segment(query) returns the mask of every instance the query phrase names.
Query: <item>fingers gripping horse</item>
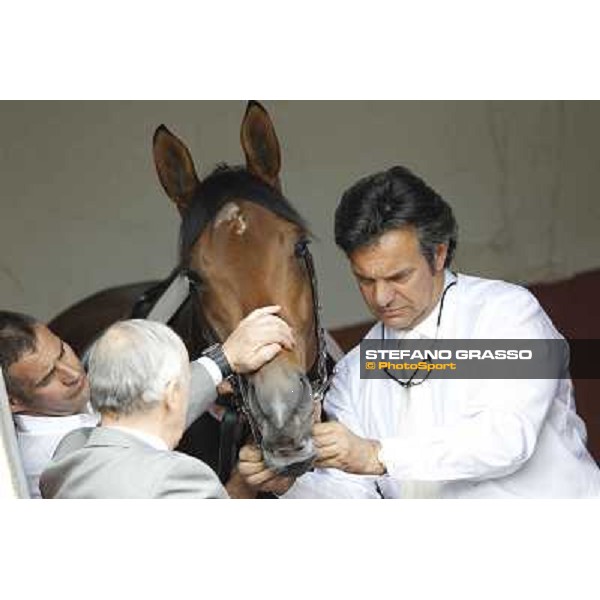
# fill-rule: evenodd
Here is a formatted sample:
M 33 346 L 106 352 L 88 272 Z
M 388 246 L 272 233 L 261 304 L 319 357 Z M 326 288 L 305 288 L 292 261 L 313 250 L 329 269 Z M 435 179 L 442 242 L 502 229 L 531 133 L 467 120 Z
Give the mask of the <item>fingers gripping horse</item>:
M 275 130 L 267 112 L 259 103 L 250 102 L 241 126 L 241 142 L 246 160 L 245 167 L 220 166 L 201 182 L 197 176 L 191 154 L 183 142 L 162 125 L 155 131 L 153 146 L 154 160 L 161 184 L 181 215 L 179 272 L 185 272 L 192 283 L 191 309 L 178 315 L 170 325 L 181 335 L 193 357 L 211 342 L 226 339 L 241 320 L 255 308 L 267 305 L 281 305 L 280 315 L 294 330 L 296 342 L 294 350 L 284 350 L 258 371 L 238 381 L 242 409 L 248 418 L 255 438 L 260 442 L 267 466 L 283 474 L 300 474 L 309 468 L 314 457 L 311 433 L 314 400 L 319 401 L 327 380 L 324 334 L 320 325 L 316 279 L 308 246 L 310 234 L 306 223 L 282 194 L 280 181 L 281 153 Z

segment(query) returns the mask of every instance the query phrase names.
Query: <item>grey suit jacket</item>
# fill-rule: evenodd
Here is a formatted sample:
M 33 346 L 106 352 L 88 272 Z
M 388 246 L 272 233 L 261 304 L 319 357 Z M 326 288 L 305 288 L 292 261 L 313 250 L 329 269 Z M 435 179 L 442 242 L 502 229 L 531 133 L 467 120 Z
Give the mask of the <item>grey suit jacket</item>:
M 208 407 L 217 397 L 217 392 L 212 378 L 204 366 L 196 362 L 191 362 L 190 367 L 191 376 L 190 403 L 188 409 L 186 421 L 186 428 L 190 426 L 198 417 L 206 411 Z
M 50 463 L 43 473 L 39 483 L 43 498 L 228 498 L 227 493 L 214 472 L 202 461 L 178 452 L 157 450 L 141 440 L 122 431 L 103 427 L 79 429 L 71 432 L 62 439 Z M 186 421 L 186 427 L 196 420 L 216 397 L 215 385 L 210 375 L 202 365 L 191 363 L 191 394 Z
M 65 436 L 59 445 L 50 464 L 44 471 L 40 480 L 40 490 L 44 498 L 177 498 L 181 499 L 216 498 L 228 498 L 227 494 L 215 473 L 202 461 L 175 451 L 158 450 L 132 435 L 119 430 L 101 427 L 78 429 Z

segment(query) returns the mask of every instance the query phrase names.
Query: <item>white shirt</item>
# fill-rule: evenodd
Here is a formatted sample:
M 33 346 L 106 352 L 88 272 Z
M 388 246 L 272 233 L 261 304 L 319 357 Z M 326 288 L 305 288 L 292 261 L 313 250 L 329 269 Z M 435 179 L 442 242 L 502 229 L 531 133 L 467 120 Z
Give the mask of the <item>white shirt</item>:
M 600 497 L 600 471 L 585 447 L 585 426 L 575 411 L 573 388 L 570 380 L 458 380 L 430 379 L 420 385 L 405 389 L 392 380 L 360 380 L 360 354 L 358 346 L 337 364 L 332 387 L 323 404 L 328 414 L 362 437 L 380 440 L 382 447 L 379 457 L 389 473 L 382 477 L 348 475 L 335 469 L 318 470 L 300 477 L 284 497 L 359 497 L 526 498 L 571 498 Z M 438 339 L 562 339 L 533 295 L 523 288 L 503 282 L 458 275 L 457 284 L 446 293 Z M 408 332 L 396 332 L 386 328 L 386 338 L 435 339 L 439 304 L 425 320 Z M 381 338 L 381 322 L 369 331 L 366 338 Z M 454 276 L 446 272 L 446 286 Z
M 218 365 L 210 358 L 206 356 L 202 356 L 196 360 L 197 363 L 203 365 L 206 369 L 214 382 L 215 386 L 217 386 L 222 382 L 223 378 L 221 371 Z
M 31 498 L 40 499 L 39 480 L 41 474 L 48 464 L 61 439 L 69 432 L 84 427 L 95 427 L 99 421 L 99 414 L 82 413 L 70 416 L 58 417 L 30 416 L 17 414 L 13 416 L 19 448 Z

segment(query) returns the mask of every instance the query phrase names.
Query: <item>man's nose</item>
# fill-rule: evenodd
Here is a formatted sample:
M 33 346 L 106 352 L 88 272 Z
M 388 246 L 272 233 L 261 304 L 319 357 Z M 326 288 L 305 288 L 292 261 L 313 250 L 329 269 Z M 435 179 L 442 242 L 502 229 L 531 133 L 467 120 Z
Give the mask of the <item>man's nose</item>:
M 374 291 L 375 301 L 378 307 L 384 308 L 390 304 L 393 298 L 394 294 L 391 284 L 385 281 L 376 281 Z

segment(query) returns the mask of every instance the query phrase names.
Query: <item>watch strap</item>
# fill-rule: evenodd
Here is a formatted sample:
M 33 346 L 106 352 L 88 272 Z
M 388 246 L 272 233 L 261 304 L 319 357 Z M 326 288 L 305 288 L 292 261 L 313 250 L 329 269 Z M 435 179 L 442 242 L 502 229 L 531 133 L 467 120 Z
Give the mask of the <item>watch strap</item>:
M 208 347 L 202 352 L 202 356 L 209 358 L 217 365 L 221 372 L 223 379 L 227 379 L 234 374 L 220 343 L 216 343 Z

